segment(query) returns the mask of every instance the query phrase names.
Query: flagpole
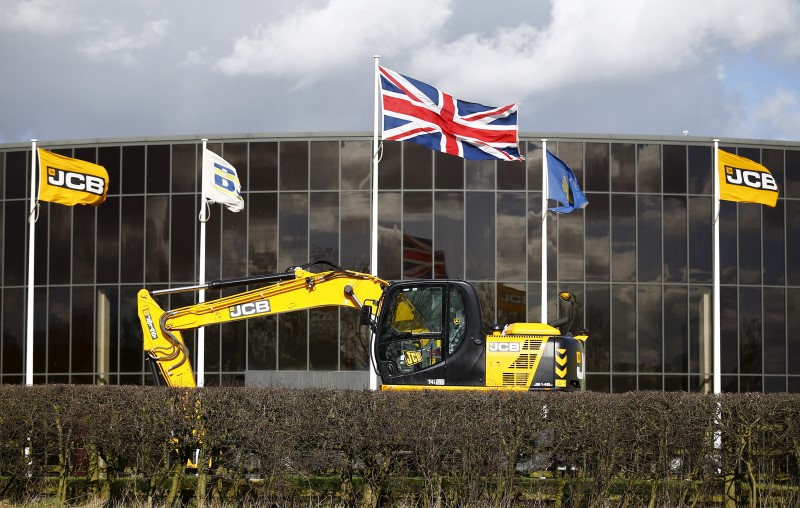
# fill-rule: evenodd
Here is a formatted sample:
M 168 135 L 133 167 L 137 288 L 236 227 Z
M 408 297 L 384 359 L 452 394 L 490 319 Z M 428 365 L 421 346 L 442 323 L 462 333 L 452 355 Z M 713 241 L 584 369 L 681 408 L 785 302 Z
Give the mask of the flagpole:
M 201 165 L 201 208 L 199 220 L 200 220 L 200 243 L 199 270 L 198 283 L 201 287 L 205 284 L 206 258 L 206 222 L 209 217 L 205 217 L 206 207 L 205 198 L 206 194 L 205 189 L 205 181 L 203 169 L 204 168 L 207 139 L 203 137 L 202 142 Z M 198 328 L 197 337 L 198 341 L 197 362 L 197 387 L 204 387 L 205 342 L 204 325 Z M 198 303 L 203 303 L 205 300 L 205 289 L 200 289 L 198 293 Z
M 541 139 L 542 143 L 542 206 L 541 235 L 541 323 L 547 323 L 547 272 L 548 268 L 547 259 L 547 229 L 546 214 L 548 210 L 548 176 L 547 153 L 547 139 Z
M 721 394 L 721 334 L 720 325 L 721 321 L 720 300 L 720 269 L 719 236 L 720 194 L 719 169 L 719 140 L 714 138 L 713 143 L 714 148 L 713 161 L 714 202 L 713 221 L 713 288 L 712 290 L 713 310 L 713 388 L 714 394 Z
M 379 65 L 380 55 L 374 55 L 374 107 L 373 152 L 372 196 L 371 211 L 371 258 L 370 262 L 371 274 L 378 277 L 378 178 L 379 154 L 379 108 L 380 88 Z M 378 387 L 378 379 L 375 370 L 377 363 L 377 359 L 373 357 L 375 334 L 371 333 L 370 347 L 368 352 L 369 358 L 369 389 L 375 391 Z
M 25 357 L 26 361 L 25 370 L 25 381 L 27 386 L 33 386 L 33 352 L 34 338 L 33 327 L 34 321 L 33 317 L 34 295 L 34 264 L 35 258 L 34 254 L 36 211 L 36 197 L 37 193 L 36 182 L 37 140 L 32 138 L 30 196 L 30 204 L 28 218 L 29 226 L 28 269 L 26 331 L 26 342 Z

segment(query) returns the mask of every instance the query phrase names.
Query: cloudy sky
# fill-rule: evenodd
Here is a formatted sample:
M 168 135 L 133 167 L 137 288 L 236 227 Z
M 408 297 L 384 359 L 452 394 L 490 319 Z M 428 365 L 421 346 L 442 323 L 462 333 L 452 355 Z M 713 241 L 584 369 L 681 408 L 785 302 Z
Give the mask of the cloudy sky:
M 382 65 L 437 87 L 461 99 L 493 106 L 518 102 L 520 132 L 680 135 L 685 130 L 692 136 L 800 141 L 800 0 L 512 0 L 504 1 L 466 0 L 233 0 L 226 2 L 196 0 L 3 0 L 0 18 L 0 143 L 133 137 L 221 135 L 284 132 L 371 132 L 373 123 L 373 55 L 380 54 Z

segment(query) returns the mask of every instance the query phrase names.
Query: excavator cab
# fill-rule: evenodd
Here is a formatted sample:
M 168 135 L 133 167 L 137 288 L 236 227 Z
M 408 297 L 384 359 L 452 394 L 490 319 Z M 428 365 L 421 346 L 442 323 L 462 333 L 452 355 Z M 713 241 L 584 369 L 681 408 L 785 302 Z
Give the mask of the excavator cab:
M 383 296 L 376 326 L 375 355 L 378 370 L 384 384 L 395 385 L 459 386 L 472 385 L 483 385 L 485 380 L 483 358 L 485 351 L 482 338 L 482 327 L 479 304 L 474 289 L 463 281 L 405 281 L 392 284 Z

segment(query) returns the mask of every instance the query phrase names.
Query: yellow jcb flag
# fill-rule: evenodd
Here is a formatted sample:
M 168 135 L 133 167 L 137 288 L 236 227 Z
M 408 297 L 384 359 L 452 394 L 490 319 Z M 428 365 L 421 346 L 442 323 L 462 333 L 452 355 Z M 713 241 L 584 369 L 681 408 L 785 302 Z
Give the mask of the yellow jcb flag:
M 720 192 L 720 199 L 722 200 L 763 204 L 774 208 L 778 198 L 778 188 L 774 178 L 767 168 L 749 159 L 735 155 L 720 149 L 718 153 L 718 169 Z
M 108 174 L 104 167 L 96 164 L 59 155 L 43 149 L 38 149 L 40 178 L 39 182 L 39 199 L 71 206 L 78 204 L 97 206 L 105 201 L 109 179 Z

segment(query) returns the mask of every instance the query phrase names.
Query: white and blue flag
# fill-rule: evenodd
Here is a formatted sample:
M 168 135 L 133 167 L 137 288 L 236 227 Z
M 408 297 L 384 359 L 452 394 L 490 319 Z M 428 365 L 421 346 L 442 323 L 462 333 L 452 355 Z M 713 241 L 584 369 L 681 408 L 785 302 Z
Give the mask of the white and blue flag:
M 232 212 L 240 212 L 244 207 L 244 202 L 241 192 L 241 186 L 235 167 L 210 150 L 206 149 L 203 158 L 202 194 L 203 200 L 222 204 Z

